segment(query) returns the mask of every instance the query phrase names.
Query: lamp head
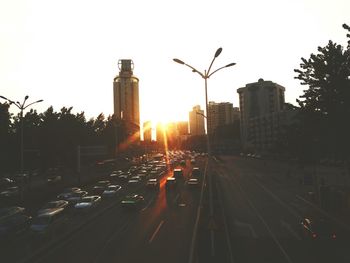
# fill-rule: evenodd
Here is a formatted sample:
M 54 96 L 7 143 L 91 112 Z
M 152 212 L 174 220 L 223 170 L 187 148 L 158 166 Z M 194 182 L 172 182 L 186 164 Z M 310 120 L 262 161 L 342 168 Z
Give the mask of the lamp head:
M 217 48 L 217 51 L 216 51 L 214 56 L 215 58 L 219 56 L 222 51 L 222 50 L 221 46 L 218 50 Z
M 179 59 L 175 58 L 172 60 L 180 64 L 186 64 L 184 62 Z
M 231 63 L 225 66 L 226 67 L 230 67 L 236 65 L 236 63 Z

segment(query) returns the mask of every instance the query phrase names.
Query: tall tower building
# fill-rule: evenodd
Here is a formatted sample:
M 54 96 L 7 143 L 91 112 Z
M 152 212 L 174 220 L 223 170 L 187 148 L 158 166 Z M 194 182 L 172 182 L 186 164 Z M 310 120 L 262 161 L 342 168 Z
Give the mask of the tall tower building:
M 139 99 L 139 79 L 133 75 L 133 71 L 134 65 L 132 60 L 128 59 L 122 59 L 118 61 L 119 73 L 114 79 L 113 85 L 114 99 L 114 115 L 118 118 L 125 120 L 128 128 L 128 133 L 134 133 L 139 130 L 140 124 Z
M 285 101 L 284 96 L 285 88 L 282 86 L 271 81 L 265 81 L 259 78 L 258 82 L 250 83 L 244 87 L 237 89 L 239 95 L 241 128 L 241 139 L 243 148 L 247 150 L 254 149 L 252 150 L 262 151 L 272 146 L 275 140 L 283 119 L 283 114 Z
M 195 105 L 197 106 L 194 106 L 192 111 L 189 112 L 189 122 L 190 134 L 193 135 L 203 135 L 205 134 L 204 117 L 204 111 L 200 109 L 200 105 Z

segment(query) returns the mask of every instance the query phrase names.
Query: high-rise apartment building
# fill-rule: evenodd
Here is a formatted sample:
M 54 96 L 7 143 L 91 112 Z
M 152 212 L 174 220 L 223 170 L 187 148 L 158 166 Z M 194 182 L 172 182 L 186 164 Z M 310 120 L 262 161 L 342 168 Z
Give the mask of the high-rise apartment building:
M 118 118 L 125 120 L 129 131 L 128 133 L 134 133 L 139 130 L 140 121 L 139 102 L 139 79 L 133 75 L 133 61 L 129 59 L 122 59 L 118 61 L 119 73 L 114 79 L 113 85 L 114 99 L 114 115 Z
M 258 82 L 250 83 L 244 87 L 237 89 L 239 95 L 241 128 L 241 135 L 242 145 L 245 150 L 249 150 L 252 149 L 258 151 L 268 150 L 276 140 L 279 129 L 286 118 L 284 112 L 285 101 L 284 96 L 285 88 L 282 86 L 271 81 L 265 81 L 259 78 Z
M 190 134 L 193 135 L 203 135 L 205 134 L 204 115 L 204 111 L 200 109 L 200 105 L 195 105 L 197 106 L 194 106 L 192 111 L 189 112 L 189 122 Z
M 217 128 L 218 127 L 224 125 L 232 124 L 237 116 L 237 109 L 235 110 L 232 103 L 226 102 L 224 102 L 218 103 L 210 101 L 208 105 L 208 132 L 209 134 L 213 134 Z

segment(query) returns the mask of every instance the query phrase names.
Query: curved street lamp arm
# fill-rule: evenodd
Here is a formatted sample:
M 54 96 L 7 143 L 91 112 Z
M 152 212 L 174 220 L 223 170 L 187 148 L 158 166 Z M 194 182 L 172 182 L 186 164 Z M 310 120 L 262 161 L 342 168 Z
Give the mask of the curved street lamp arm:
M 215 55 L 214 58 L 213 58 L 209 67 L 207 71 L 207 73 L 208 79 L 210 75 L 209 74 L 214 61 L 216 59 Z
M 227 65 L 219 68 L 214 71 L 209 75 L 208 74 L 208 78 L 215 73 L 220 70 L 227 67 L 233 66 L 237 63 L 231 63 Z
M 202 73 L 193 67 L 185 63 L 184 65 L 185 65 L 191 68 L 192 70 L 192 72 L 198 73 L 201 77 L 205 79 L 206 77 L 206 76 L 202 74 L 204 73 Z
M 44 100 L 39 100 L 34 102 L 33 102 L 29 104 L 24 107 L 23 106 L 23 110 L 32 105 L 43 101 Z

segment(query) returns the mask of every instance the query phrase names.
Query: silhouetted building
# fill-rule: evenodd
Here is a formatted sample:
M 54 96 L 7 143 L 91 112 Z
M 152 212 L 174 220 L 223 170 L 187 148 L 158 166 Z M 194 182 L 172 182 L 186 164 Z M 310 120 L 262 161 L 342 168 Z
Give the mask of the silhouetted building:
M 137 131 L 139 131 L 140 120 L 139 103 L 139 79 L 133 75 L 133 61 L 129 59 L 121 59 L 118 63 L 119 70 L 119 75 L 114 78 L 113 86 L 114 96 L 114 115 L 118 118 L 125 120 L 127 124 L 128 134 L 132 133 L 133 134 Z
M 232 103 L 226 102 L 216 103 L 211 101 L 208 105 L 208 134 L 213 134 L 217 128 L 217 127 L 225 125 L 232 124 L 233 123 L 235 118 L 237 118 L 237 111 L 235 111 Z
M 200 109 L 200 107 L 201 106 L 197 105 L 195 106 L 194 106 L 192 111 L 189 112 L 189 121 L 190 135 L 204 135 L 205 133 L 204 115 L 204 111 Z
M 161 123 L 157 123 L 156 128 L 156 140 L 158 144 L 159 145 L 160 145 L 164 144 L 165 138 L 165 124 Z
M 152 123 L 149 121 L 147 121 L 143 123 L 143 137 L 145 142 L 151 142 L 152 138 Z
M 239 95 L 241 128 L 241 137 L 242 145 L 245 150 L 259 151 L 260 152 L 268 151 L 276 141 L 281 126 L 285 124 L 288 119 L 288 114 L 284 110 L 285 101 L 284 96 L 285 88 L 282 86 L 271 81 L 265 81 L 259 78 L 258 82 L 248 84 L 244 87 L 238 89 L 237 91 Z
M 177 122 L 177 130 L 179 135 L 188 135 L 189 131 L 188 130 L 188 122 L 186 121 L 180 121 L 182 122 Z

